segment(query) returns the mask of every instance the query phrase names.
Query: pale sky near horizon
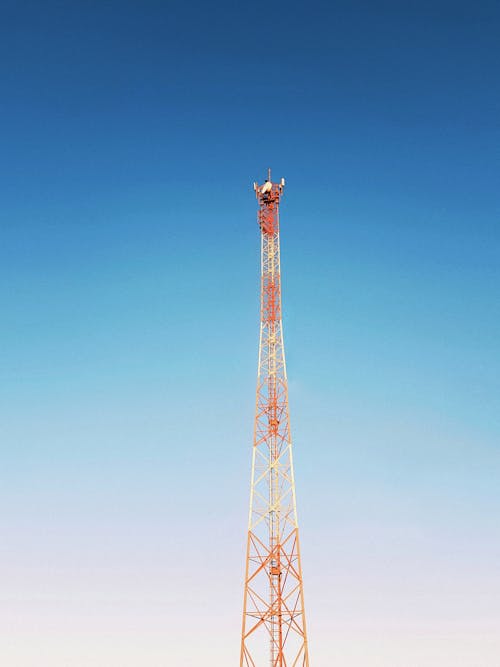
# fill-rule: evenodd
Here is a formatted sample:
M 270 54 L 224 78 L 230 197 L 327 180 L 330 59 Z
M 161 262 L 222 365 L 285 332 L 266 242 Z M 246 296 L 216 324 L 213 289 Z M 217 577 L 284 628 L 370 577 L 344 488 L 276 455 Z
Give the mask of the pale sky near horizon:
M 311 667 L 500 667 L 500 83 L 500 7 L 494 2 L 181 3 L 177 2 L 5 2 L 0 5 L 1 138 L 0 181 L 0 444 L 1 450 L 0 665 L 7 667 L 227 667 L 239 664 L 242 591 L 258 335 L 259 241 L 252 181 L 263 179 L 269 166 L 287 181 L 281 217 L 284 319 Z

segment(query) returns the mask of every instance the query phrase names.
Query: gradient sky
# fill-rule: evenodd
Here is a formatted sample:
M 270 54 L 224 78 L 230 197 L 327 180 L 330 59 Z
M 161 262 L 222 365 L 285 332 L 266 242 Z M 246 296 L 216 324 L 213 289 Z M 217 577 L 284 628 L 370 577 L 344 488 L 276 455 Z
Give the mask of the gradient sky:
M 268 166 L 288 180 L 282 210 L 284 317 L 312 667 L 498 667 L 500 660 L 500 8 L 497 2 L 192 3 L 4 0 L 0 5 L 0 441 L 1 447 L 0 664 L 9 667 L 227 667 L 238 663 L 258 327 L 259 240 L 252 181 L 263 179 Z

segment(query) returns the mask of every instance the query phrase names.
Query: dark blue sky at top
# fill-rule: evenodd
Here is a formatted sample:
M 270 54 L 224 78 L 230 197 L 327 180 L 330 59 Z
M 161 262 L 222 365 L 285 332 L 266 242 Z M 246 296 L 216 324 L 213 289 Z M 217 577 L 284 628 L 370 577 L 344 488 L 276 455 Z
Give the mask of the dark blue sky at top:
M 421 373 L 414 393 L 437 381 L 436 396 L 447 395 L 446 386 L 476 386 L 481 411 L 496 391 L 499 257 L 500 10 L 496 2 L 329 3 L 2 2 L 0 47 L 2 148 L 0 161 L 4 335 L 4 366 L 7 379 L 39 391 L 76 374 L 75 386 L 84 387 L 84 375 L 92 368 L 96 378 L 142 374 L 152 367 L 209 378 L 222 371 L 216 360 L 233 333 L 229 357 L 239 358 L 255 345 L 257 242 L 252 181 L 263 178 L 268 166 L 288 183 L 284 205 L 285 301 L 293 363 L 318 370 L 313 382 L 375 382 L 381 371 L 389 383 L 395 366 L 394 393 L 407 373 Z M 340 351 L 325 365 L 318 352 L 331 347 Z M 466 391 L 454 409 L 470 401 Z
M 203 187 L 225 179 L 239 183 L 240 174 L 280 159 L 295 170 L 288 177 L 349 188 L 355 193 L 376 190 L 389 181 L 392 188 L 435 198 L 464 197 L 464 204 L 488 208 L 492 202 L 497 163 L 499 92 L 499 10 L 496 3 L 331 3 L 254 5 L 241 3 L 28 3 L 5 2 L 2 11 L 2 104 L 4 145 L 3 180 L 8 195 L 54 193 L 61 200 L 153 181 L 188 188 L 190 179 Z

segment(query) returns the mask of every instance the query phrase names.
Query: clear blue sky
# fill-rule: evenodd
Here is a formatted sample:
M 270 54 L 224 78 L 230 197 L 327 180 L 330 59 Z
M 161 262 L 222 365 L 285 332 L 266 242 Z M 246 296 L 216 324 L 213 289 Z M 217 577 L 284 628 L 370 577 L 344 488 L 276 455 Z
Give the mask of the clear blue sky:
M 500 195 L 500 9 L 497 2 L 337 2 L 333 3 L 5 2 L 0 5 L 0 313 L 1 570 L 0 663 L 9 667 L 212 667 L 237 665 L 257 348 L 259 244 L 252 181 L 262 180 L 268 167 L 288 181 L 281 215 L 285 327 L 312 667 L 498 667 L 500 659 Z

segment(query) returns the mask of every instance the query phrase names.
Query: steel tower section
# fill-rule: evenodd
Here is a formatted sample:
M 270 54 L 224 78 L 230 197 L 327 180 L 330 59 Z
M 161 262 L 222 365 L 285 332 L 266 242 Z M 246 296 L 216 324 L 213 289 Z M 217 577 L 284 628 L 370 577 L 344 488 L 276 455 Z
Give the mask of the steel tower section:
M 279 217 L 279 206 L 285 183 L 272 183 L 270 169 L 268 178 L 263 185 L 254 184 L 259 207 L 258 220 L 261 232 L 261 312 L 259 352 L 247 546 L 240 662 L 240 667 L 309 667 L 309 661 L 296 503 L 288 402 L 288 391 L 282 323 Z

